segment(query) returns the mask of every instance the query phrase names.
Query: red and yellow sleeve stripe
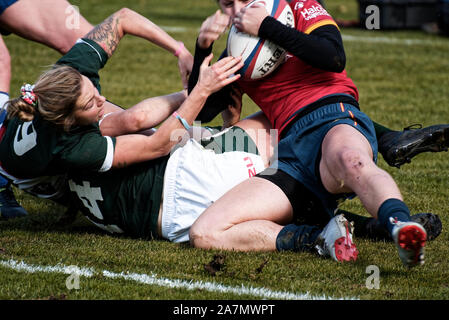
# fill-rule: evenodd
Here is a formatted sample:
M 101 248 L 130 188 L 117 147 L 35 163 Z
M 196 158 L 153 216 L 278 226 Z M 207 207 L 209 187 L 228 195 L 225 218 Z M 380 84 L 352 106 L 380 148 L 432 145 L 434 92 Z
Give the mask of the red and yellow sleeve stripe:
M 325 19 L 327 20 L 322 20 L 308 27 L 304 32 L 305 34 L 309 34 L 318 28 L 325 25 L 334 25 L 338 29 L 340 30 L 338 26 L 335 21 L 330 19 Z

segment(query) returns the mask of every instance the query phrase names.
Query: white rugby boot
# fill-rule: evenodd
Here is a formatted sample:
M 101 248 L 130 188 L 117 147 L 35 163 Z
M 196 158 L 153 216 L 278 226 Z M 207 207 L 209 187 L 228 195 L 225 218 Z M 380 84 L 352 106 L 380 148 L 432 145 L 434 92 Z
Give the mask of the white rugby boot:
M 408 267 L 413 267 L 424 263 L 424 248 L 426 243 L 427 235 L 426 231 L 420 224 L 410 221 L 406 222 L 394 221 L 392 217 L 390 221 L 396 225 L 393 227 L 392 236 L 394 241 L 398 249 L 400 258 L 403 264 Z
M 358 251 L 355 245 L 352 241 L 353 226 L 348 221 L 342 213 L 332 218 L 317 238 L 315 247 L 320 255 L 328 257 L 329 256 L 338 261 L 355 261 L 358 255 Z

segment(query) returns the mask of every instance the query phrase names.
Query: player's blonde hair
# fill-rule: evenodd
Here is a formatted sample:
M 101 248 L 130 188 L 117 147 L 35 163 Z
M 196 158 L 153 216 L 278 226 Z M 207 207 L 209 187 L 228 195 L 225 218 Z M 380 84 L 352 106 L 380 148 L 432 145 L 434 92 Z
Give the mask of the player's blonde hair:
M 43 73 L 35 83 L 33 91 L 36 97 L 37 106 L 33 106 L 20 97 L 8 101 L 6 105 L 9 118 L 18 116 L 22 121 L 32 121 L 37 112 L 43 119 L 51 122 L 67 131 L 75 124 L 75 119 L 73 113 L 77 100 L 81 94 L 82 78 L 81 74 L 75 69 L 69 66 L 61 65 L 55 65 L 53 68 Z

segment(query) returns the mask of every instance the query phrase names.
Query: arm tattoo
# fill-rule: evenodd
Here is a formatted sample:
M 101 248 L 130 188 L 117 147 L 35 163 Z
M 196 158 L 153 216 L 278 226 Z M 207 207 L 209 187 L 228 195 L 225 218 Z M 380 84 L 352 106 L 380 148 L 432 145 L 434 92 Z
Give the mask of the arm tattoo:
M 119 16 L 114 14 L 113 14 L 101 23 L 94 27 L 85 37 L 98 43 L 105 51 L 109 57 L 113 54 L 116 49 L 121 38 L 120 32 L 118 27 L 119 25 Z

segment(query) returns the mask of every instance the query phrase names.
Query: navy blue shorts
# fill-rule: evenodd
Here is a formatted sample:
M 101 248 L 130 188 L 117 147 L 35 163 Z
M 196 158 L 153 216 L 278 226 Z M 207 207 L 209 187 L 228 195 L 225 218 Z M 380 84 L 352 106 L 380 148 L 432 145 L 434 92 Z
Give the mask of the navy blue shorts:
M 337 103 L 324 106 L 298 119 L 288 130 L 280 141 L 278 147 L 278 160 L 273 163 L 271 169 L 279 169 L 286 173 L 302 184 L 314 194 L 321 202 L 327 214 L 333 217 L 339 203 L 345 199 L 354 197 L 356 194 L 341 194 L 335 195 L 328 192 L 322 184 L 319 171 L 319 165 L 321 157 L 321 147 L 323 139 L 330 129 L 337 125 L 344 124 L 350 125 L 364 135 L 369 142 L 373 151 L 373 160 L 377 163 L 377 143 L 376 136 L 373 124 L 369 117 L 355 107 L 349 104 Z
M 2 14 L 4 10 L 6 10 L 9 6 L 18 1 L 19 0 L 0 0 L 0 15 Z
M 6 110 L 7 109 L 4 109 L 2 104 L 0 102 L 0 126 L 3 123 L 6 118 L 7 113 Z M 0 91 L 0 95 L 7 95 L 7 93 L 2 91 Z
M 9 7 L 9 6 L 18 1 L 19 0 L 0 0 L 0 16 L 4 11 L 5 10 Z
M 1 108 L 0 109 L 0 124 L 1 126 L 6 118 L 7 114 L 6 110 L 5 110 Z
M 0 0 L 0 15 L 10 6 L 19 0 Z M 9 35 L 10 33 L 9 31 L 5 30 L 0 26 L 0 33 L 3 35 Z

